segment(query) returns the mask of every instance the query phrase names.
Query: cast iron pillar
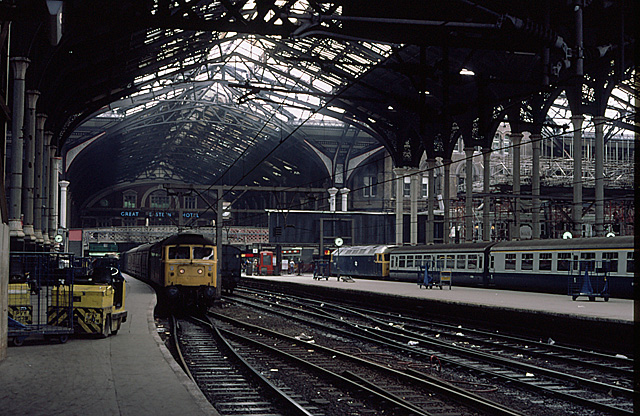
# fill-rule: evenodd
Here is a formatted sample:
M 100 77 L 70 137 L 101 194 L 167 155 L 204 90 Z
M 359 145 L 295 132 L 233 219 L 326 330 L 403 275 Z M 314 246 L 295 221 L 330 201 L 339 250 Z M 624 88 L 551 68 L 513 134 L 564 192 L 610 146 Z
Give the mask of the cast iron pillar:
M 490 195 L 491 165 L 491 147 L 485 147 L 482 149 L 483 161 L 483 214 L 482 241 L 491 241 L 490 218 L 490 206 L 491 202 Z
M 532 186 L 532 238 L 535 240 L 540 239 L 540 163 L 541 141 L 542 137 L 540 133 L 531 134 L 532 152 L 532 176 L 531 180 Z
M 520 237 L 520 196 L 521 188 L 520 169 L 521 165 L 520 160 L 521 142 L 523 137 L 522 133 L 511 133 L 510 136 L 512 143 L 513 160 L 512 173 L 513 182 L 512 189 L 514 197 L 513 227 L 510 233 L 510 240 L 518 240 Z
M 334 187 L 328 189 L 329 195 L 329 202 L 330 212 L 335 212 L 336 210 L 336 196 L 338 192 L 338 189 Z
M 396 228 L 396 240 L 395 245 L 403 245 L 403 225 L 404 203 L 404 175 L 406 171 L 404 168 L 394 168 L 393 171 L 396 177 Z
M 604 130 L 605 117 L 601 116 L 594 117 L 595 131 L 595 204 L 595 228 L 596 236 L 605 236 L 604 221 Z
M 573 208 L 572 212 L 573 228 L 573 237 L 576 238 L 582 237 L 582 208 L 583 204 L 582 197 L 582 126 L 585 116 L 581 115 L 573 115 L 571 119 L 574 131 L 573 138 L 573 158 L 574 162 L 573 177 Z
M 407 169 L 407 174 L 410 175 L 410 245 L 417 245 L 418 239 L 418 215 L 419 181 L 418 169 L 414 168 Z
M 435 229 L 434 223 L 435 219 L 434 212 L 436 204 L 435 187 L 435 173 L 436 163 L 435 159 L 427 159 L 428 178 L 427 191 L 427 207 L 428 215 L 426 227 L 426 240 L 425 238 L 426 244 L 433 243 L 434 239 Z
M 14 74 L 13 84 L 12 117 L 11 167 L 9 192 L 10 202 L 9 210 L 10 242 L 11 251 L 22 251 L 24 248 L 24 239 L 25 235 L 23 230 L 21 217 L 22 211 L 22 162 L 23 158 L 24 136 L 23 128 L 25 103 L 25 79 L 26 71 L 30 61 L 26 58 L 22 57 L 16 57 L 10 59 L 11 66 Z
M 53 246 L 54 242 L 54 239 L 57 234 L 58 224 L 59 203 L 58 194 L 58 171 L 61 158 L 55 156 L 56 150 L 56 146 L 52 145 L 50 147 L 50 174 L 49 197 L 49 205 L 50 209 L 49 222 L 49 236 Z
M 26 97 L 27 110 L 24 119 L 24 160 L 23 164 L 22 189 L 23 230 L 25 235 L 25 251 L 35 251 L 36 237 L 34 230 L 34 187 L 35 179 L 34 174 L 36 123 L 36 106 L 40 93 L 35 90 L 27 90 Z
M 465 185 L 466 190 L 465 191 L 465 241 L 473 241 L 473 159 L 474 147 L 465 147 L 464 150 L 466 159 L 465 160 L 466 164 Z
M 44 127 L 47 116 L 44 114 L 36 114 L 36 121 L 35 148 L 34 189 L 34 209 L 33 213 L 34 221 L 34 232 L 36 239 L 36 243 L 38 247 L 38 251 L 42 250 L 44 246 L 43 226 L 42 225 L 43 199 L 42 195 L 43 191 L 43 169 L 44 143 Z
M 444 159 L 443 162 L 444 173 L 443 200 L 444 205 L 443 226 L 443 233 L 444 243 L 449 243 L 449 238 L 451 225 L 450 220 L 450 185 L 451 187 L 450 178 L 450 171 L 452 160 L 450 159 Z
M 52 242 L 49 236 L 49 218 L 51 214 L 50 197 L 51 170 L 50 166 L 51 162 L 50 149 L 50 144 L 53 133 L 47 130 L 43 135 L 43 152 L 42 156 L 43 160 L 42 169 L 42 190 L 41 194 L 42 198 L 42 215 L 41 219 L 42 223 L 42 230 L 44 251 L 50 251 Z
M 67 204 L 68 200 L 67 193 L 70 182 L 65 180 L 61 180 L 63 181 L 59 181 L 60 191 L 60 228 L 64 230 L 67 228 Z
M 341 202 L 342 204 L 341 209 L 344 213 L 348 211 L 348 194 L 350 191 L 350 189 L 344 187 L 340 189 L 341 197 Z

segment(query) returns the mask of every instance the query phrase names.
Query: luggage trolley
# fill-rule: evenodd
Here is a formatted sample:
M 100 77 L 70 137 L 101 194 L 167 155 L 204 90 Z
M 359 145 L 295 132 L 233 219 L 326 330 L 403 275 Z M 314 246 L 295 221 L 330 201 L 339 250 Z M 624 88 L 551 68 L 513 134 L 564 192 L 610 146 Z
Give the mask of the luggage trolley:
M 432 288 L 436 286 L 442 290 L 444 285 L 448 285 L 451 291 L 451 270 L 441 270 L 429 269 L 429 265 L 419 266 L 418 277 L 418 282 L 419 287 L 425 286 L 425 288 Z
M 602 297 L 606 303 L 610 298 L 608 277 L 609 267 L 609 261 L 603 261 L 581 260 L 572 262 L 569 268 L 568 288 L 568 292 L 574 302 L 580 296 L 586 296 L 591 301 L 595 301 L 597 297 Z
M 23 253 L 10 253 L 10 271 L 8 305 L 9 319 L 8 338 L 17 346 L 22 345 L 25 339 L 34 335 L 42 335 L 46 339 L 57 339 L 62 343 L 66 342 L 69 335 L 73 333 L 73 320 L 65 318 L 73 315 L 73 300 L 72 291 L 74 274 L 73 265 L 73 254 L 67 253 L 40 253 L 27 252 Z M 52 319 L 52 317 L 64 317 L 65 319 Z

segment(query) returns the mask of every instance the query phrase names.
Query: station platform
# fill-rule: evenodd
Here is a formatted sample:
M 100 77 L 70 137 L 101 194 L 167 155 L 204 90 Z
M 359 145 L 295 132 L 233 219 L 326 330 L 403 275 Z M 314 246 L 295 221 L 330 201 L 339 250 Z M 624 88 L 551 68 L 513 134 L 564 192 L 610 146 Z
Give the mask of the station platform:
M 117 335 L 103 339 L 85 336 L 73 336 L 64 344 L 46 342 L 35 337 L 26 340 L 22 347 L 9 347 L 6 359 L 0 363 L 0 415 L 79 415 L 136 415 L 219 415 L 173 359 L 157 332 L 152 311 L 156 303 L 155 292 L 147 284 L 124 274 L 127 283 L 126 302 L 128 317 Z
M 586 296 L 580 296 L 574 302 L 572 296 L 480 288 L 456 287 L 455 282 L 451 290 L 445 285 L 443 289 L 419 287 L 417 283 L 363 279 L 339 280 L 335 277 L 317 280 L 310 274 L 285 274 L 280 276 L 242 276 L 243 284 L 259 286 L 261 281 L 277 282 L 287 286 L 287 292 L 303 296 L 311 291 L 327 299 L 343 300 L 351 296 L 357 296 L 362 299 L 367 298 L 369 302 L 383 304 L 400 313 L 408 311 L 456 325 L 481 325 L 488 329 L 509 333 L 525 333 L 542 341 L 552 340 L 569 345 L 586 346 L 608 352 L 635 355 L 634 321 L 638 316 L 638 305 L 634 300 L 611 298 L 606 303 L 602 297 L 591 302 Z

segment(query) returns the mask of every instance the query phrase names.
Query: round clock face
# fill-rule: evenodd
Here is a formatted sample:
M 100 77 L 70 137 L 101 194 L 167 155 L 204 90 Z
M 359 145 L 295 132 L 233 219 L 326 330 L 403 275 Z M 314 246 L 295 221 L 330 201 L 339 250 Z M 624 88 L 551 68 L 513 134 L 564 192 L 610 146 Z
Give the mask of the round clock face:
M 334 240 L 335 245 L 339 247 L 340 246 L 343 244 L 343 239 L 339 237 Z
M 55 242 L 58 242 L 59 243 L 63 241 L 63 237 L 60 235 L 56 235 L 54 238 Z

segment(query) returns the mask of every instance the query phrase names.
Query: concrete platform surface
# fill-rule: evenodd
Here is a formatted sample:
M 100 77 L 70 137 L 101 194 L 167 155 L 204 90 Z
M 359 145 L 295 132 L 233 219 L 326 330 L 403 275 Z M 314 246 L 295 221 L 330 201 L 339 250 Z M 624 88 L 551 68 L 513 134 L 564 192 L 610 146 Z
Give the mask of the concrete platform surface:
M 339 281 L 334 276 L 328 279 L 314 280 L 311 274 L 293 275 L 286 274 L 281 276 L 242 276 L 257 279 L 267 279 L 290 282 L 312 286 L 330 287 L 390 294 L 394 295 L 437 300 L 447 302 L 456 302 L 474 305 L 486 305 L 517 310 L 536 311 L 551 314 L 571 315 L 596 319 L 634 322 L 634 300 L 620 299 L 611 298 L 607 303 L 601 297 L 594 301 L 589 301 L 587 297 L 581 296 L 575 302 L 569 295 L 560 295 L 489 289 L 460 287 L 453 286 L 451 290 L 446 286 L 441 290 L 437 288 L 428 289 L 424 288 L 420 289 L 417 283 L 360 279 L 355 279 L 351 282 Z
M 40 416 L 63 415 L 67 416 L 120 415 L 218 415 L 197 387 L 192 383 L 175 362 L 156 331 L 153 314 L 156 299 L 154 291 L 144 283 L 125 275 L 127 283 L 126 306 L 128 318 L 117 335 L 102 339 L 90 337 L 72 337 L 64 344 L 27 339 L 22 347 L 9 347 L 6 361 L 0 362 L 0 415 L 21 415 Z

